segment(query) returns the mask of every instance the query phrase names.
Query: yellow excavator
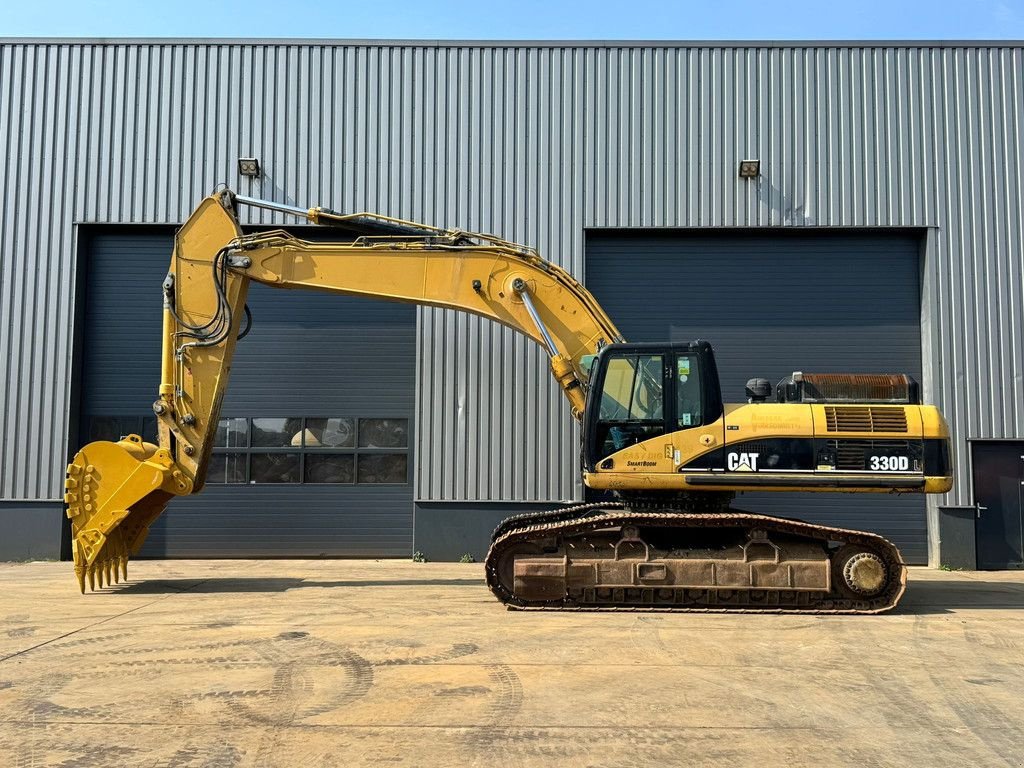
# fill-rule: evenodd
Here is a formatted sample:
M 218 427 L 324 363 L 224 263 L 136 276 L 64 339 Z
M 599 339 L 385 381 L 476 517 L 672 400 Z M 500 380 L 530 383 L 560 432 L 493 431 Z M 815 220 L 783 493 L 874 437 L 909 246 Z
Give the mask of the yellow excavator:
M 462 310 L 501 323 L 535 340 L 550 355 L 550 369 L 582 427 L 583 481 L 608 500 L 508 518 L 494 532 L 485 567 L 488 586 L 501 601 L 514 608 L 840 613 L 877 613 L 894 607 L 905 589 L 907 571 L 896 547 L 879 535 L 744 512 L 731 504 L 742 491 L 888 493 L 944 493 L 952 487 L 949 429 L 936 407 L 921 404 L 916 382 L 904 375 L 793 374 L 775 387 L 761 378 L 747 382 L 747 403 L 723 404 L 712 347 L 707 343 L 627 343 L 584 285 L 532 249 L 488 235 L 441 229 L 369 213 L 342 215 L 324 208 L 303 209 L 220 191 L 204 199 L 177 233 L 169 271 L 164 284 L 161 382 L 154 405 L 160 445 L 145 442 L 137 435 L 87 444 L 67 467 L 65 503 L 72 527 L 74 568 L 81 591 L 126 579 L 128 557 L 138 552 L 150 526 L 173 497 L 198 493 L 203 486 L 235 346 L 250 318 L 245 298 L 250 281 L 287 289 L 307 289 Z M 337 230 L 338 238 L 310 242 L 281 230 L 243 234 L 236 212 L 242 204 L 290 214 Z

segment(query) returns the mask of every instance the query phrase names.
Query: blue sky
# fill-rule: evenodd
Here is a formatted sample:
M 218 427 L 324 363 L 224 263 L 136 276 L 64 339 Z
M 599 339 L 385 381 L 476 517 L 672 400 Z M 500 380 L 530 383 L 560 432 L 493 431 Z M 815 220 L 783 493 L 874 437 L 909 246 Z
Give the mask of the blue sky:
M 715 39 L 1024 39 L 1024 0 L 713 0 L 705 2 L 653 0 L 516 0 L 440 0 L 433 2 L 394 0 L 325 3 L 306 0 L 161 0 L 48 0 L 43 4 L 12 0 L 1 0 L 0 36 L 171 37 L 481 39 Z

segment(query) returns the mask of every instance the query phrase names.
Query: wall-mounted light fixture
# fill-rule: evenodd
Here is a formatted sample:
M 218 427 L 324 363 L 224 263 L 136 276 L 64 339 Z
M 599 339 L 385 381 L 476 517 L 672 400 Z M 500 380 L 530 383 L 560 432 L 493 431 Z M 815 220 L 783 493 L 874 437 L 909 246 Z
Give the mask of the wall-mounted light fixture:
M 260 175 L 260 164 L 258 158 L 238 158 L 238 169 L 240 176 L 257 177 Z
M 755 178 L 760 175 L 760 161 L 757 159 L 746 159 L 740 161 L 739 168 L 739 177 L 747 179 Z

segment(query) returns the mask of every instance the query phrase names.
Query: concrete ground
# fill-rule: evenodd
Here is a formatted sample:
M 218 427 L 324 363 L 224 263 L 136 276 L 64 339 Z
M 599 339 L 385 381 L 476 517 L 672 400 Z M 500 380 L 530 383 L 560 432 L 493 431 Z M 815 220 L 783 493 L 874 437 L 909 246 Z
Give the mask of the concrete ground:
M 0 564 L 0 766 L 265 766 L 562 766 L 842 766 L 996 766 L 1024 764 L 1024 573 L 948 573 L 914 568 L 907 596 L 897 612 L 879 617 L 799 617 L 643 614 L 552 614 L 508 612 L 493 600 L 483 583 L 481 566 L 383 561 L 146 561 L 132 563 L 132 582 L 81 597 L 67 563 Z

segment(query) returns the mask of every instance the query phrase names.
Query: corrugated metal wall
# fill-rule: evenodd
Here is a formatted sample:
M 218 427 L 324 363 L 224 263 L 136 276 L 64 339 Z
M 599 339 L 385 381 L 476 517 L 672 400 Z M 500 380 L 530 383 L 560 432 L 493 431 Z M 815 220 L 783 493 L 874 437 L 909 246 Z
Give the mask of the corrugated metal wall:
M 930 226 L 923 282 L 926 395 L 943 407 L 955 429 L 960 482 L 951 502 L 968 502 L 966 438 L 1024 435 L 1024 365 L 1021 232 L 1024 228 L 1024 49 L 1019 44 L 982 46 L 556 45 L 84 42 L 26 43 L 0 40 L 0 231 L 0 451 L 0 499 L 58 498 L 65 458 L 75 270 L 74 222 L 178 222 L 216 182 L 239 183 L 234 162 L 239 155 L 259 155 L 267 176 L 241 191 L 292 203 L 324 203 L 341 210 L 370 209 L 441 224 L 492 231 L 534 246 L 580 275 L 586 227 L 823 226 Z M 420 311 L 418 496 L 431 499 L 564 499 L 578 492 L 573 430 L 538 349 L 510 333 L 446 311 Z M 762 159 L 762 177 L 754 183 L 737 179 L 737 160 L 750 156 Z

